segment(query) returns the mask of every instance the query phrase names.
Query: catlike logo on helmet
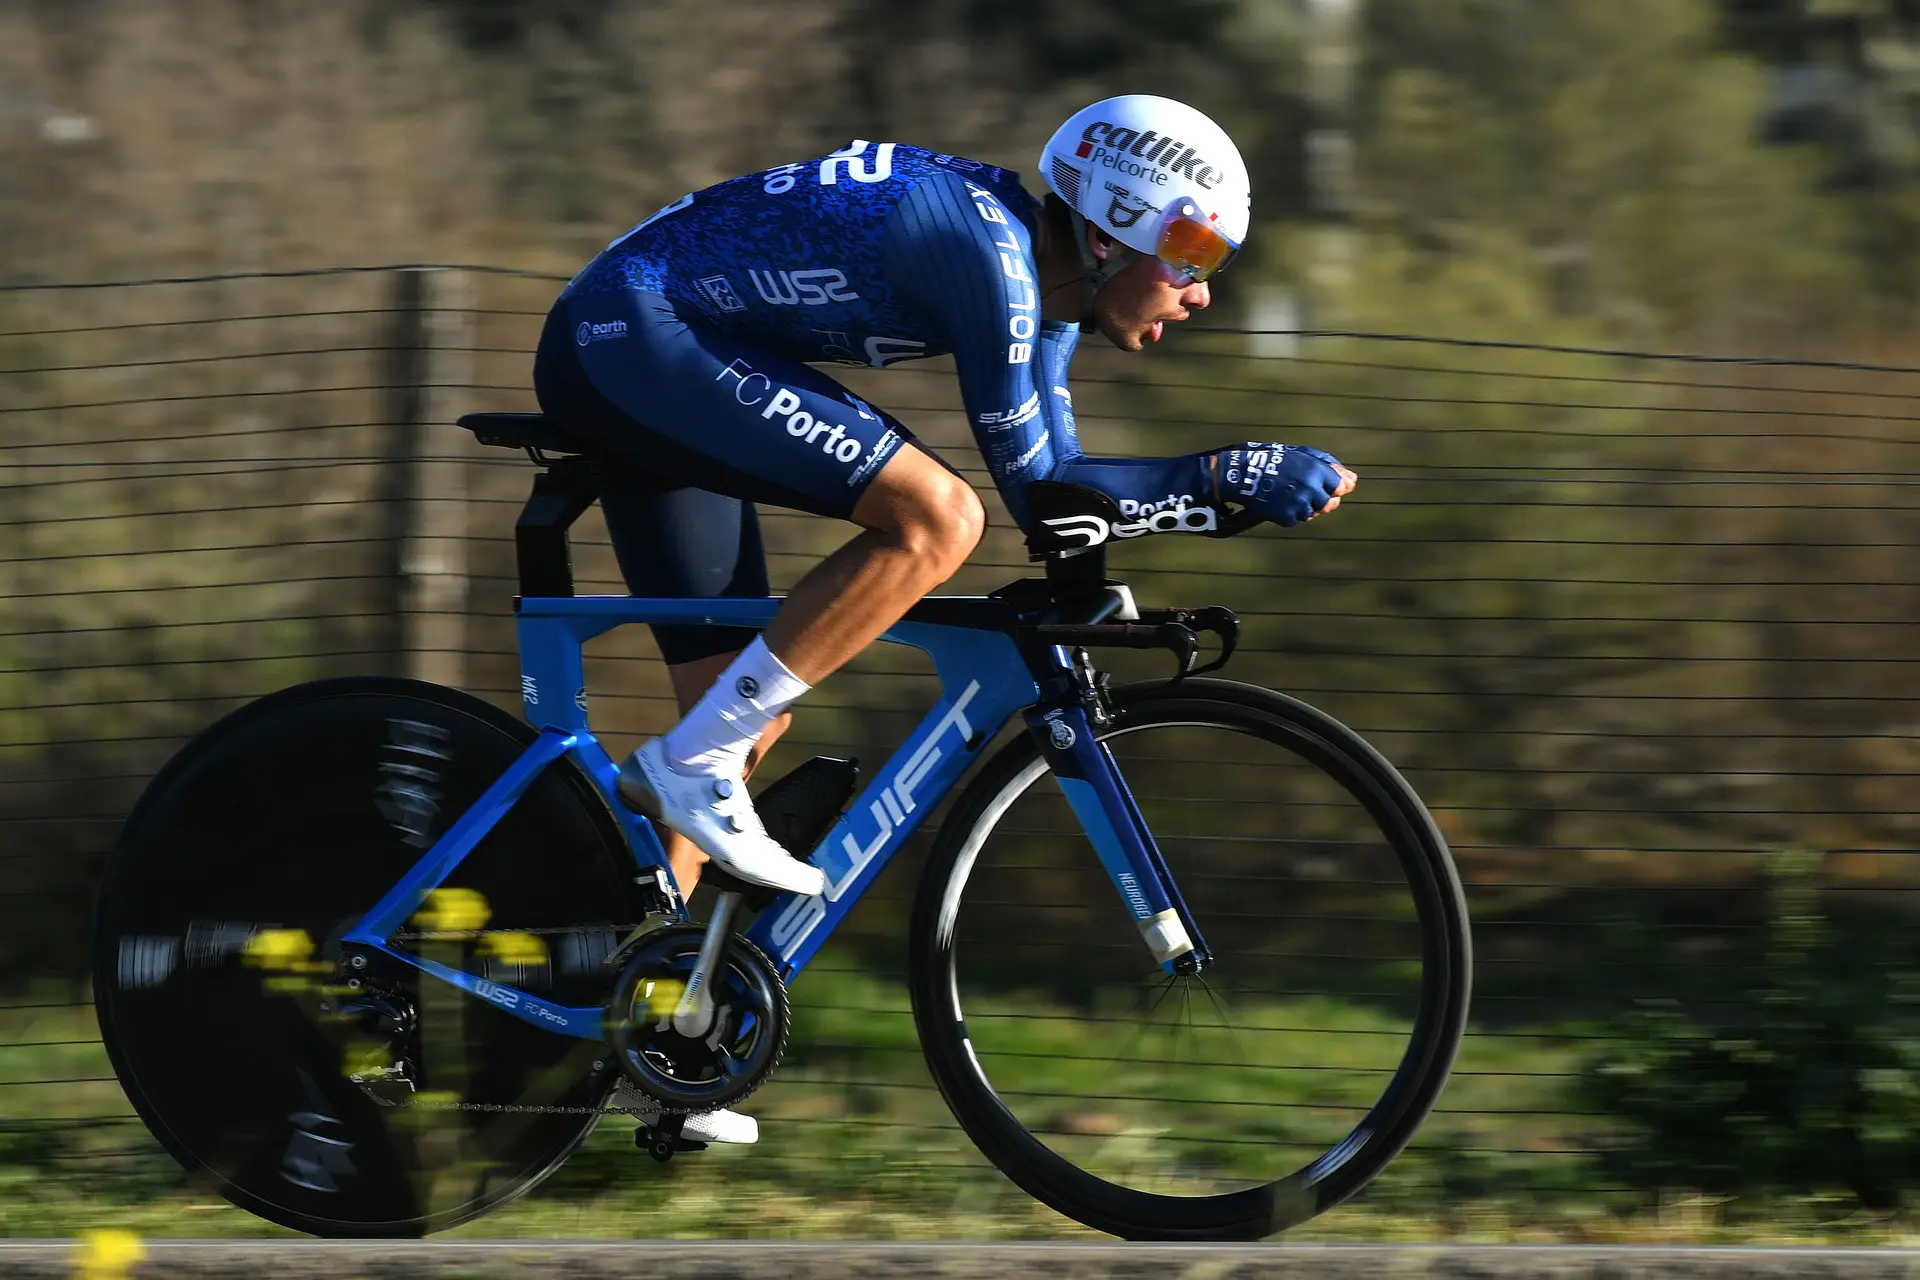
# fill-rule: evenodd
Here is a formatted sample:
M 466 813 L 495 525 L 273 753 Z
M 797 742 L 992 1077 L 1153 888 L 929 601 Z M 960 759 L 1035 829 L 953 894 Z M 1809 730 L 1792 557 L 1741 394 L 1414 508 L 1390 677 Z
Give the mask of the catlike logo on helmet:
M 1196 149 L 1174 138 L 1149 129 L 1144 132 L 1098 120 L 1086 127 L 1075 153 L 1077 157 L 1147 178 L 1157 184 L 1166 182 L 1168 175 L 1188 178 L 1207 190 L 1216 186 L 1221 175 L 1199 155 Z M 1148 170 L 1127 160 L 1130 155 L 1165 172 Z

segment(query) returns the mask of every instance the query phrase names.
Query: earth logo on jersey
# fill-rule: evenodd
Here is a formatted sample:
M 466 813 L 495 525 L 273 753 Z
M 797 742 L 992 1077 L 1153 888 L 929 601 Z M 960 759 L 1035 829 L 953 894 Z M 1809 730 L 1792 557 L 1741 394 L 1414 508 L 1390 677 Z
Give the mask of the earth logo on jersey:
M 576 327 L 575 335 L 577 345 L 584 347 L 596 341 L 615 340 L 623 338 L 629 333 L 628 325 L 623 320 L 614 320 L 609 322 L 599 323 L 583 321 Z

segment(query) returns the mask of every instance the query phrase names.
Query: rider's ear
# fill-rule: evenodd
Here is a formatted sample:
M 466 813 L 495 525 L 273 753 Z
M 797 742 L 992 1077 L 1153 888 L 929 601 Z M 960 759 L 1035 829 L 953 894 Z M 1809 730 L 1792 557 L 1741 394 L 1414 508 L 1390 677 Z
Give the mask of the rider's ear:
M 1113 257 L 1119 250 L 1118 243 L 1090 221 L 1084 223 L 1088 246 L 1096 260 L 1104 261 Z

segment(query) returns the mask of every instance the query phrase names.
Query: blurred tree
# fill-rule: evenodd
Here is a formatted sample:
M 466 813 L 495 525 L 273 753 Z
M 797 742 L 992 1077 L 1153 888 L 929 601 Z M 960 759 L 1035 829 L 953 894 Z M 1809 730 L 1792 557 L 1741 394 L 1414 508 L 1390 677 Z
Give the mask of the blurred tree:
M 1868 266 L 1849 252 L 1855 212 L 1815 192 L 1813 163 L 1759 145 L 1753 133 L 1765 100 L 1765 77 L 1752 61 L 1722 48 L 1717 13 L 1708 0 L 1648 0 L 1539 6 L 1515 0 L 1456 0 L 1443 4 L 1377 6 L 1370 10 L 1361 151 L 1363 206 L 1369 216 L 1438 251 L 1470 243 L 1476 234 L 1497 226 L 1512 235 L 1513 265 L 1550 287 L 1563 314 L 1592 316 L 1644 339 L 1710 344 L 1775 339 L 1811 322 L 1831 324 L 1853 314 Z
M 1150 91 L 1185 97 L 1254 129 L 1275 78 L 1260 57 L 1240 58 L 1231 37 L 1243 7 L 1234 0 L 1116 0 L 1018 4 L 1008 0 L 935 0 L 912 7 L 874 0 L 740 0 L 721 7 L 697 0 L 550 6 L 499 0 L 426 0 L 430 8 L 448 13 L 482 68 L 475 98 L 488 103 L 489 131 L 504 170 L 501 191 L 513 212 L 532 221 L 593 224 L 596 236 L 693 187 L 842 144 L 850 137 L 894 138 L 1027 169 L 1047 132 L 1084 101 L 1117 92 Z
M 1913 245 L 1920 240 L 1920 4 L 1913 0 L 1727 0 L 1729 24 L 1737 43 L 1766 61 L 1769 77 L 1768 96 L 1758 127 L 1770 142 L 1817 146 L 1828 161 L 1827 180 L 1836 189 L 1852 192 L 1866 215 L 1858 251 L 1894 267 L 1874 277 L 1874 297 L 1906 317 L 1920 301 L 1920 271 L 1914 263 Z

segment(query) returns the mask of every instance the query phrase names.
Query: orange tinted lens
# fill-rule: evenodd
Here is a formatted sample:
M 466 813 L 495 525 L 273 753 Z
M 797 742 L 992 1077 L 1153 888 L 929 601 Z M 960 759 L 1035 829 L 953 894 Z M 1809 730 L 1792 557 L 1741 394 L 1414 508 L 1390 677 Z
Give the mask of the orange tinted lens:
M 1221 270 L 1233 256 L 1236 249 L 1227 238 L 1210 225 L 1190 218 L 1172 218 L 1162 230 L 1158 246 L 1158 257 L 1169 264 L 1182 269 L 1196 281 L 1204 280 Z

